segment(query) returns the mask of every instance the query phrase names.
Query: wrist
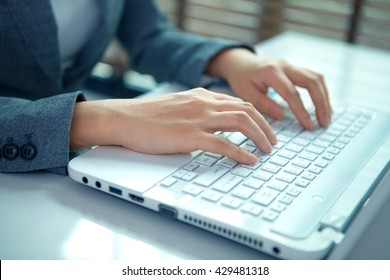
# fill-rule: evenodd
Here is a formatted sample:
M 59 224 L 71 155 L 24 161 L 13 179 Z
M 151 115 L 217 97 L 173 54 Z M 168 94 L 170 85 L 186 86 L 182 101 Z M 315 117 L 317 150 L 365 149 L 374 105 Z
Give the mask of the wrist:
M 236 66 L 244 59 L 249 56 L 252 60 L 255 54 L 248 49 L 244 48 L 230 48 L 221 51 L 215 56 L 211 60 L 206 70 L 206 74 L 223 78 L 226 80 L 229 80 L 229 78 L 232 74 L 231 73 L 235 71 Z
M 70 149 L 79 149 L 99 145 L 110 145 L 114 143 L 113 139 L 110 136 L 114 126 L 110 120 L 110 114 L 104 101 L 88 101 L 84 102 L 78 102 L 75 104 L 71 126 L 70 133 Z

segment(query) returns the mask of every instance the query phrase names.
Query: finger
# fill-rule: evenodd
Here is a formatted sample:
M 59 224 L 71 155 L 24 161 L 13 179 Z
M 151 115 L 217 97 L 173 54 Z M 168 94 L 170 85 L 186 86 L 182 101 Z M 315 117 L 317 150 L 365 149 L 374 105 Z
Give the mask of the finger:
M 264 90 L 261 86 L 254 83 L 243 83 L 240 89 L 235 89 L 236 92 L 239 92 L 240 96 L 247 101 L 253 104 L 258 111 L 271 117 L 275 119 L 283 119 L 283 111 L 282 107 L 273 100 L 264 94 Z
M 202 138 L 199 142 L 200 144 L 199 149 L 208 152 L 216 153 L 227 157 L 235 161 L 245 164 L 249 164 L 251 165 L 257 163 L 258 159 L 255 155 L 237 146 L 224 137 L 212 134 L 205 133 Z
M 226 100 L 236 101 L 241 101 L 243 100 L 237 97 L 222 93 L 220 93 L 212 91 L 202 88 L 197 88 L 193 90 L 192 89 L 191 93 L 205 97 L 210 97 L 216 100 Z
M 328 120 L 328 124 L 330 123 L 333 111 L 331 105 L 328 90 L 326 84 L 325 79 L 323 75 L 319 75 L 320 80 L 320 84 L 322 87 L 324 94 L 325 92 L 325 97 L 327 105 L 329 112 Z M 318 75 L 318 74 L 312 71 L 307 69 L 309 71 L 313 73 Z
M 241 111 L 224 111 L 216 114 L 208 123 L 210 127 L 209 131 L 239 131 L 253 141 L 260 150 L 266 153 L 271 152 L 272 148 L 271 144 L 266 135 L 253 119 L 245 112 Z
M 328 93 L 324 82 L 324 78 L 320 75 L 312 71 L 302 68 L 297 68 L 287 67 L 286 73 L 293 83 L 298 86 L 303 87 L 307 89 L 310 95 L 314 105 L 316 109 L 316 114 L 318 121 L 321 125 L 326 127 L 329 123 L 331 115 L 331 111 Z
M 271 127 L 259 111 L 255 108 L 253 104 L 249 102 L 240 102 L 226 101 L 217 103 L 216 110 L 220 112 L 229 111 L 242 111 L 248 114 L 249 116 L 257 125 L 265 135 L 271 144 L 274 145 L 277 143 L 277 139 Z
M 303 127 L 310 130 L 314 129 L 314 126 L 309 115 L 304 106 L 300 97 L 299 93 L 288 77 L 282 71 L 278 71 L 274 78 L 276 80 L 272 83 L 272 87 L 283 97 L 288 104 L 291 110 Z

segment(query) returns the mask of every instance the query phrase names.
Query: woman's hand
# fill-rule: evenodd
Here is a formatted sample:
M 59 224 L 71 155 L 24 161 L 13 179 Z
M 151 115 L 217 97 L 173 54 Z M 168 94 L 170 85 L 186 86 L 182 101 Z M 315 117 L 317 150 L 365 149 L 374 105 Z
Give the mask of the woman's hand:
M 303 68 L 296 67 L 282 60 L 267 60 L 245 49 L 236 48 L 223 51 L 212 60 L 207 70 L 207 73 L 214 76 L 219 76 L 227 80 L 230 86 L 238 97 L 253 104 L 259 111 L 272 117 L 278 119 L 283 118 L 283 111 L 280 106 L 267 96 L 267 91 L 270 86 L 277 91 L 285 100 L 292 111 L 304 128 L 309 129 L 315 128 L 310 118 L 304 107 L 296 86 L 302 87 L 307 89 L 315 106 L 317 119 L 320 125 L 325 127 L 329 124 L 331 117 L 331 109 L 328 94 L 324 80 L 322 76 L 314 71 Z
M 183 153 L 201 150 L 221 154 L 241 163 L 254 164 L 258 159 L 252 154 L 235 145 L 225 138 L 213 133 L 219 131 L 239 131 L 251 139 L 262 152 L 270 152 L 273 144 L 276 144 L 276 138 L 270 126 L 250 102 L 245 102 L 238 98 L 212 92 L 200 88 L 161 96 L 155 98 L 115 100 L 105 100 L 86 102 L 80 102 L 76 104 L 71 129 L 71 148 L 80 148 L 98 145 L 120 145 L 135 151 L 154 154 Z

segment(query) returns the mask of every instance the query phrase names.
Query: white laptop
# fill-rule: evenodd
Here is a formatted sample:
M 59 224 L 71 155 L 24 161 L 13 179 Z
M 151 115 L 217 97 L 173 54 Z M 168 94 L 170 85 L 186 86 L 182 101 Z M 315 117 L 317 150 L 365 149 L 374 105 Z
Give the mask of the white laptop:
M 279 140 L 271 154 L 261 154 L 252 142 L 240 133 L 225 133 L 220 137 L 226 137 L 235 143 L 259 156 L 259 163 L 254 166 L 242 165 L 219 155 L 197 151 L 190 154 L 160 155 L 148 155 L 113 146 L 97 147 L 77 157 L 70 162 L 68 167 L 70 178 L 95 189 L 153 210 L 161 214 L 219 235 L 279 258 L 288 259 L 317 259 L 326 258 L 338 243 L 342 242 L 346 229 L 389 168 L 390 148 L 390 115 L 358 108 L 336 108 L 332 123 L 327 129 L 319 128 L 312 132 L 303 130 L 292 115 L 288 115 L 281 121 L 269 120 Z

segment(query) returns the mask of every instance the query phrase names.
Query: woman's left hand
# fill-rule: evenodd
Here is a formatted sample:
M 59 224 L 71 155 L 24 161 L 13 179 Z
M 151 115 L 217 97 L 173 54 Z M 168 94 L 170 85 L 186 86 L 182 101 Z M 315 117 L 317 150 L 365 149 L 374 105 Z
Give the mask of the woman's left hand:
M 294 66 L 283 60 L 272 60 L 264 58 L 244 48 L 235 48 L 224 50 L 211 61 L 207 71 L 208 74 L 224 78 L 229 84 L 236 95 L 244 100 L 252 103 L 260 112 L 280 120 L 283 116 L 283 109 L 273 100 L 267 96 L 268 87 L 272 87 L 287 102 L 291 110 L 303 127 L 310 130 L 314 128 L 313 123 L 308 113 L 304 107 L 299 93 L 296 88 L 296 86 L 307 89 L 315 106 L 317 119 L 319 124 L 324 127 L 328 126 L 331 119 L 331 108 L 327 90 L 323 76 L 309 69 Z

